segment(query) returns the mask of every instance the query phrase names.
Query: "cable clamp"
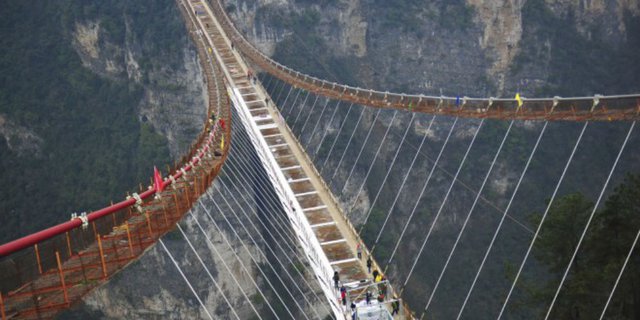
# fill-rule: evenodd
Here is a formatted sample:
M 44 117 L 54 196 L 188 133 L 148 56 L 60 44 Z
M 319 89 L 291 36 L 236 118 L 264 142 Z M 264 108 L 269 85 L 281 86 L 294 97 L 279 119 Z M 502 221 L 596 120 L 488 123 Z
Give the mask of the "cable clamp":
M 88 226 L 88 218 L 86 214 L 86 212 L 82 212 L 79 217 L 78 214 L 74 212 L 74 213 L 71 214 L 71 221 L 75 219 L 80 219 L 82 223 L 82 226 L 83 230 L 87 228 Z
M 593 112 L 595 108 L 600 102 L 600 98 L 602 98 L 602 95 L 595 94 L 593 98 L 593 103 L 592 107 L 590 111 Z
M 553 104 L 552 107 L 551 112 L 553 112 L 555 108 L 556 108 L 559 103 L 560 97 L 558 96 L 554 96 L 553 100 Z
M 176 181 L 173 175 L 169 175 L 169 180 L 171 181 L 171 185 L 174 190 L 176 189 Z
M 82 212 L 79 218 L 82 222 L 82 226 L 83 230 L 87 228 L 88 228 L 89 222 L 88 217 L 86 212 Z
M 136 193 L 133 193 L 132 197 L 136 200 L 136 205 L 140 205 L 142 204 L 142 200 L 140 196 Z
M 140 197 L 137 193 L 133 193 L 132 196 L 136 201 L 135 204 L 136 209 L 140 212 L 142 212 L 142 208 L 141 207 L 142 203 L 142 199 Z

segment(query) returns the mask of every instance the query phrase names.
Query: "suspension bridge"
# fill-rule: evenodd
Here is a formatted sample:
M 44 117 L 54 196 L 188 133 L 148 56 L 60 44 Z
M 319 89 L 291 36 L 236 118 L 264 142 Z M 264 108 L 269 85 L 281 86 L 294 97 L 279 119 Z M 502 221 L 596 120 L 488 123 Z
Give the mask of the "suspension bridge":
M 209 116 L 197 141 L 165 178 L 157 174 L 149 186 L 129 195 L 125 200 L 90 213 L 73 214 L 72 220 L 0 246 L 0 316 L 4 319 L 48 319 L 71 306 L 145 253 L 158 242 L 200 305 L 202 318 L 215 318 L 198 289 L 198 283 L 210 280 L 219 292 L 223 290 L 178 222 L 186 218 L 194 221 L 218 257 L 222 257 L 191 210 L 201 207 L 219 234 L 225 233 L 217 222 L 221 217 L 234 234 L 223 238 L 247 277 L 254 265 L 274 296 L 264 293 L 257 281 L 250 280 L 264 301 L 266 309 L 251 300 L 228 264 L 222 259 L 224 271 L 231 275 L 255 317 L 262 319 L 261 309 L 276 318 L 407 319 L 428 317 L 442 290 L 451 264 L 456 264 L 456 252 L 479 209 L 494 210 L 498 218 L 487 245 L 475 249 L 482 253 L 456 310 L 451 314 L 461 319 L 471 300 L 505 223 L 513 223 L 530 240 L 494 316 L 502 319 L 552 205 L 590 127 L 613 123 L 624 128 L 613 152 L 593 208 L 548 307 L 546 317 L 550 317 L 593 218 L 629 145 L 638 140 L 633 130 L 640 115 L 640 95 L 536 98 L 483 98 L 432 96 L 393 93 L 355 88 L 306 75 L 275 62 L 252 46 L 234 26 L 219 1 L 179 0 L 179 6 L 198 51 L 209 95 Z M 512 212 L 521 185 L 524 189 L 540 145 L 558 121 L 577 124 L 576 139 L 554 169 L 559 174 L 537 228 L 531 229 Z M 458 189 L 469 193 L 460 228 L 440 269 L 432 271 L 426 297 L 406 297 L 416 284 L 414 272 L 426 247 L 436 236 L 439 219 L 445 219 L 451 203 L 460 200 Z M 522 160 L 522 166 L 503 208 L 485 194 L 513 133 L 527 120 L 535 122 L 535 137 Z M 177 227 L 209 279 L 189 278 L 161 237 Z M 487 155 L 488 163 L 470 164 L 482 131 L 490 121 L 505 123 L 502 137 Z M 417 234 L 418 247 L 403 251 L 403 239 L 416 236 L 412 226 L 419 217 L 422 198 L 433 200 L 432 222 Z M 457 161 L 444 165 L 448 148 L 462 128 L 466 129 L 468 141 Z M 636 235 L 615 282 L 604 299 L 600 318 L 604 317 L 638 239 Z M 389 166 L 373 188 L 369 182 L 374 168 L 384 153 L 392 154 Z M 463 181 L 464 169 L 475 164 L 483 173 L 479 185 Z M 244 265 L 230 242 L 237 238 L 251 257 L 251 266 Z M 439 148 L 429 146 L 431 133 L 440 125 L 444 133 Z M 400 205 L 409 209 L 407 221 L 395 221 L 394 213 Z M 425 133 L 416 141 L 410 141 L 410 130 L 420 125 Z M 229 317 L 241 319 L 232 302 L 221 293 L 230 310 Z M 394 167 L 399 160 L 408 163 L 408 171 L 392 174 Z M 308 265 L 315 278 L 305 277 L 301 270 L 291 265 Z M 373 209 L 383 200 L 390 204 L 380 217 Z M 401 196 L 412 185 L 417 192 L 411 202 Z M 444 186 L 442 195 L 428 195 L 436 182 Z M 366 133 L 359 147 L 354 140 L 358 127 Z M 393 178 L 400 182 L 390 197 L 386 192 Z M 399 234 L 393 239 L 384 238 L 391 227 Z M 379 249 L 386 240 L 390 251 L 380 255 Z M 353 214 L 365 201 L 365 209 L 360 217 Z M 400 135 L 392 132 L 394 122 L 402 128 Z M 213 201 L 213 207 L 204 205 L 203 198 Z M 421 306 L 406 300 L 426 300 Z M 250 200 L 243 195 L 253 193 L 260 195 Z M 334 130 L 329 126 L 338 120 L 339 124 Z M 251 244 L 260 248 L 251 254 Z

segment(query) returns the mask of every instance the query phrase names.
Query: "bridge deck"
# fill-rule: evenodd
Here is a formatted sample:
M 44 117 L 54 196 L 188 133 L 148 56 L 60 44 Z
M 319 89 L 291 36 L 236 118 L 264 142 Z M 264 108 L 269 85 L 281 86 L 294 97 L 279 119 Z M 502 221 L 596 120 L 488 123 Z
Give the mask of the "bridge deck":
M 353 227 L 343 213 L 311 161 L 276 109 L 272 102 L 266 103 L 268 95 L 258 80 L 251 81 L 248 76 L 248 67 L 236 51 L 231 48 L 229 41 L 207 4 L 200 0 L 192 0 L 188 2 L 197 14 L 206 37 L 213 43 L 213 50 L 225 64 L 226 73 L 232 80 L 232 87 L 237 88 L 249 110 L 251 117 L 267 144 L 281 172 L 286 179 L 323 250 L 334 270 L 339 272 L 341 283 L 350 288 L 362 287 L 372 283 L 371 277 L 367 272 L 365 257 L 358 259 L 356 255 L 356 244 L 362 243 Z M 361 301 L 364 297 L 359 290 L 352 290 L 350 294 L 350 301 Z M 336 290 L 334 298 L 338 299 L 340 294 Z

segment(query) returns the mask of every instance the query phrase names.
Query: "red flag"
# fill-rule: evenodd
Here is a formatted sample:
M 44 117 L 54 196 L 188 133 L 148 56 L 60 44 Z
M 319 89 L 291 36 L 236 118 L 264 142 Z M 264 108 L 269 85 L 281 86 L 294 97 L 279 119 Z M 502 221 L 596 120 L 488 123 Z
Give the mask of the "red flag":
M 163 191 L 163 180 L 160 173 L 158 169 L 154 166 L 154 187 L 156 191 L 156 193 L 159 193 Z
M 225 127 L 225 121 L 223 119 L 219 119 L 219 123 L 222 130 L 223 129 L 224 131 Z

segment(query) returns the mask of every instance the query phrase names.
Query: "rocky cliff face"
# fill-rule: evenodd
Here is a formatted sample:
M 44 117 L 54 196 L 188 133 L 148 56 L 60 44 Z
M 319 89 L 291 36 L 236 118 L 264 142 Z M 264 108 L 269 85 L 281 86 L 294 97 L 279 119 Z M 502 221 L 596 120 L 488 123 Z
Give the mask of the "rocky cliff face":
M 529 94 L 540 93 L 565 95 L 577 93 L 553 85 L 557 82 L 551 61 L 567 51 L 562 42 L 570 39 L 558 39 L 552 34 L 544 34 L 537 38 L 535 45 L 523 43 L 523 35 L 537 34 L 541 25 L 552 23 L 549 19 L 565 19 L 569 24 L 549 26 L 571 32 L 572 41 L 586 41 L 585 51 L 602 45 L 613 51 L 631 52 L 637 46 L 634 39 L 637 21 L 639 16 L 638 1 L 508 0 L 493 1 L 481 0 L 420 2 L 410 1 L 394 4 L 373 0 L 351 1 L 346 0 L 313 2 L 301 1 L 225 0 L 227 8 L 236 23 L 252 42 L 269 54 L 273 54 L 278 43 L 288 45 L 285 40 L 291 39 L 292 46 L 298 47 L 313 60 L 325 60 L 327 55 L 337 60 L 355 64 L 349 71 L 355 74 L 356 84 L 364 87 L 421 93 L 479 96 L 510 96 L 517 90 Z M 326 66 L 316 67 L 312 61 L 306 67 L 306 71 L 332 78 L 340 72 L 325 73 Z M 320 53 L 313 50 L 318 43 L 317 36 L 328 49 Z M 635 82 L 617 90 L 629 91 L 639 87 L 637 76 Z M 298 25 L 299 20 L 307 20 L 306 31 Z M 614 80 L 600 78 L 601 87 Z M 536 70 L 523 74 L 517 74 L 521 68 Z M 546 14 L 544 18 L 533 14 L 541 10 Z M 582 94 L 592 94 L 589 88 L 583 88 Z M 352 79 L 337 76 L 344 82 Z M 286 55 L 280 56 L 276 54 L 276 58 L 287 59 Z M 532 55 L 529 51 L 540 51 Z
M 165 63 L 161 60 L 148 63 L 156 47 L 152 39 L 136 36 L 130 27 L 137 22 L 123 12 L 125 24 L 124 43 L 117 43 L 101 25 L 99 21 L 77 21 L 72 34 L 74 47 L 85 67 L 102 76 L 121 81 L 126 81 L 143 86 L 143 94 L 137 111 L 140 122 L 149 122 L 153 128 L 167 138 L 172 157 L 177 160 L 186 150 L 199 131 L 206 113 L 207 94 L 202 76 L 202 71 L 197 59 L 194 46 L 183 37 L 181 42 L 184 46 L 178 51 L 179 57 L 172 58 L 173 63 Z M 141 67 L 141 61 L 145 61 L 145 66 Z
M 15 152 L 20 157 L 34 157 L 38 158 L 42 156 L 42 149 L 43 139 L 30 129 L 19 125 L 10 121 L 7 117 L 0 113 L 0 137 L 3 137 L 10 151 Z

